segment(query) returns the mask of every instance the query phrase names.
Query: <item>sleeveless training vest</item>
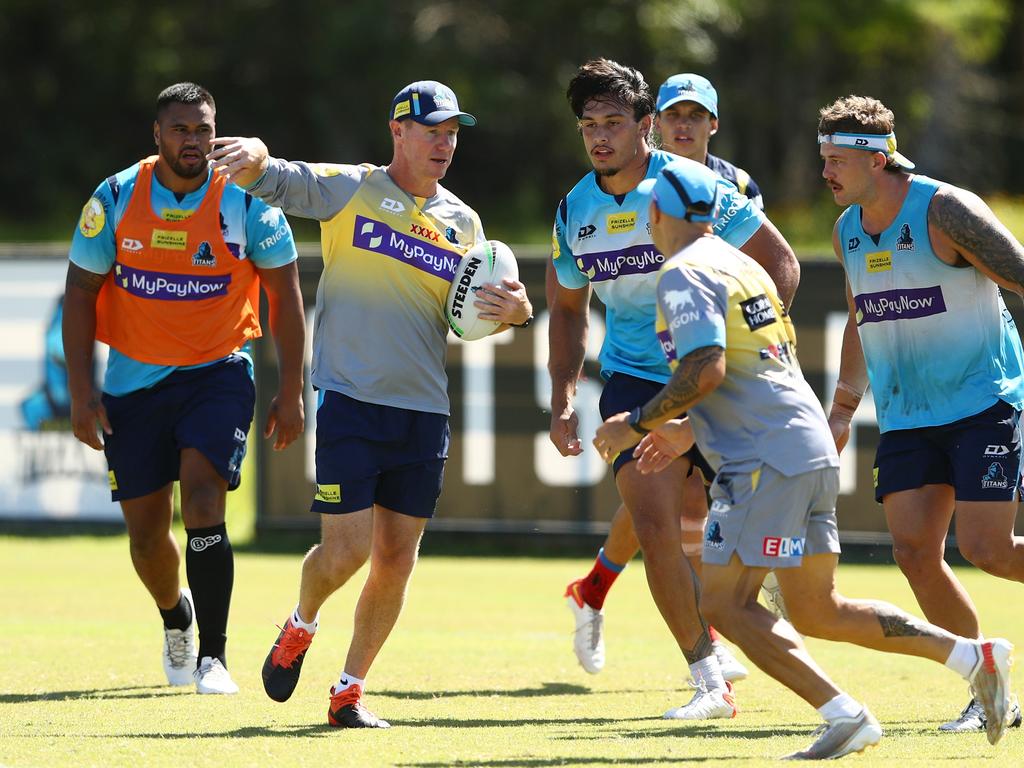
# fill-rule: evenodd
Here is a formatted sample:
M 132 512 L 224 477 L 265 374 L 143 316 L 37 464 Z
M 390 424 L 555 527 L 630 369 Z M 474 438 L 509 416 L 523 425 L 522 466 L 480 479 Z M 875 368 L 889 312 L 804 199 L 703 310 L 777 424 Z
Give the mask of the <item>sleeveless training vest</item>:
M 142 160 L 131 200 L 115 232 L 117 252 L 115 263 L 97 298 L 97 338 L 131 358 L 148 364 L 182 366 L 197 365 L 220 359 L 241 348 L 248 340 L 262 336 L 259 320 L 259 279 L 255 268 L 249 260 L 235 256 L 227 246 L 220 230 L 220 203 L 226 180 L 218 174 L 212 174 L 206 194 L 198 209 L 187 220 L 171 221 L 159 218 L 152 209 L 151 188 L 156 156 Z

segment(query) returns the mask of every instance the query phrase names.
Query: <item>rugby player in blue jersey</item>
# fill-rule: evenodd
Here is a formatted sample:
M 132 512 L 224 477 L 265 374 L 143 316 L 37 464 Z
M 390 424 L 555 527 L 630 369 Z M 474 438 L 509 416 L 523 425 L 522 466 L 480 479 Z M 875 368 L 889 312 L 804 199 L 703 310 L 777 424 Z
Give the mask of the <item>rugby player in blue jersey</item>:
M 659 87 L 654 125 L 664 150 L 706 165 L 734 185 L 763 211 L 763 198 L 759 186 L 746 171 L 709 152 L 709 141 L 719 128 L 718 94 L 711 82 L 699 74 L 685 73 L 671 76 Z M 604 626 L 593 612 L 601 610 L 605 599 L 618 574 L 639 550 L 629 513 L 621 505 L 613 517 L 609 533 L 589 574 L 571 583 L 565 592 L 571 601 L 570 607 L 587 629 L 576 635 L 575 649 L 583 667 L 594 674 L 603 666 L 603 652 L 600 640 Z M 687 478 L 681 520 L 683 550 L 699 575 L 700 554 L 708 510 L 705 496 L 701 491 L 702 483 L 712 479 L 704 476 L 697 466 Z M 763 222 L 764 232 L 741 246 L 744 251 L 768 263 L 777 263 L 772 273 L 789 307 L 799 279 L 799 268 L 795 258 L 785 256 L 782 237 L 767 219 Z M 710 633 L 726 680 L 736 680 L 745 676 L 745 670 L 720 642 L 712 627 Z M 772 573 L 766 579 L 766 599 L 776 612 L 784 612 L 784 606 Z
M 633 410 L 611 414 L 597 431 L 593 443 L 606 461 L 638 444 L 641 462 L 650 439 L 685 410 L 690 424 L 717 475 L 711 490 L 713 502 L 702 554 L 704 560 L 702 602 L 706 615 L 762 669 L 814 707 L 824 720 L 811 745 L 786 757 L 799 760 L 834 759 L 879 743 L 883 729 L 867 708 L 835 684 L 815 662 L 798 633 L 887 652 L 922 657 L 946 666 L 974 685 L 989 720 L 988 739 L 994 745 L 1003 735 L 1011 697 L 1008 685 L 1013 646 L 1006 640 L 979 640 L 957 636 L 882 601 L 847 599 L 836 590 L 835 576 L 840 550 L 835 508 L 839 484 L 839 457 L 823 409 L 799 368 L 795 330 L 769 275 L 757 263 L 712 234 L 718 214 L 718 179 L 708 167 L 680 157 L 639 186 L 649 196 L 650 219 L 656 244 L 669 258 L 659 274 L 656 334 L 673 376 L 660 391 Z M 775 568 L 794 622 L 782 621 L 756 602 L 760 584 L 769 568 Z
M 719 129 L 718 94 L 712 83 L 705 77 L 692 73 L 671 75 L 659 88 L 655 127 L 662 140 L 662 146 L 665 150 L 705 165 L 734 184 L 739 191 L 751 199 L 758 208 L 764 209 L 762 194 L 759 185 L 745 170 L 709 152 L 710 139 Z
M 848 206 L 835 224 L 833 247 L 846 272 L 849 315 L 843 341 L 840 370 L 829 421 L 840 450 L 849 437 L 851 419 L 869 383 L 881 434 L 875 459 L 875 497 L 883 507 L 894 544 L 894 556 L 929 621 L 961 636 L 979 638 L 979 618 L 970 596 L 943 559 L 946 537 L 955 512 L 957 545 L 964 557 L 987 573 L 1024 582 L 1024 537 L 1014 535 L 1021 457 L 1020 415 L 1024 399 L 1024 360 L 1019 333 L 1001 298 L 1000 288 L 1024 294 L 1024 248 L 977 195 L 909 171 L 915 166 L 897 151 L 893 113 L 876 99 L 851 95 L 821 109 L 818 134 L 824 177 L 837 205 Z M 974 696 L 959 718 L 939 727 L 946 731 L 985 730 L 985 714 Z M 1021 714 L 1015 706 L 1012 725 L 1020 726 Z
M 652 244 L 646 207 L 639 205 L 635 186 L 670 161 L 674 155 L 650 148 L 655 102 L 640 72 L 602 58 L 585 63 L 576 73 L 567 92 L 593 168 L 559 204 L 554 228 L 552 269 L 558 280 L 550 280 L 549 370 L 552 382 L 551 440 L 564 457 L 582 453 L 572 401 L 583 360 L 591 286 L 606 306 L 607 331 L 600 358 L 605 385 L 601 403 L 602 416 L 636 406 L 660 388 L 670 375 L 653 331 L 655 312 L 654 279 L 664 258 Z M 693 524 L 702 528 L 706 509 L 701 474 L 688 474 L 691 466 L 704 464 L 695 450 L 665 474 L 643 479 L 626 452 L 615 460 L 616 483 L 628 513 L 617 513 L 608 542 L 589 576 L 571 583 L 566 593 L 577 624 L 573 649 L 585 670 L 596 674 L 604 665 L 602 597 L 624 564 L 642 547 L 652 595 L 689 664 L 699 689 L 690 704 L 669 710 L 667 718 L 731 717 L 736 711 L 721 671 L 720 654 L 733 680 L 747 674 L 720 643 L 716 648 L 698 612 L 694 577 L 680 547 L 680 517 L 685 493 L 699 498 L 700 517 Z M 747 250 L 775 279 L 787 301 L 793 298 L 799 273 L 793 252 L 753 203 L 722 178 L 724 212 L 717 228 L 730 243 Z

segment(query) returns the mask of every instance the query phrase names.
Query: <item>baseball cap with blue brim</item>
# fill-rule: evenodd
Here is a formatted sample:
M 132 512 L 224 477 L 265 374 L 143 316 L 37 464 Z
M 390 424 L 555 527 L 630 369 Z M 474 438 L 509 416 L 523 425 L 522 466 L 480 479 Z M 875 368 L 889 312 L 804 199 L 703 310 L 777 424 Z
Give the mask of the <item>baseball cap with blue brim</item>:
M 908 170 L 912 170 L 916 167 L 914 163 L 897 151 L 897 140 L 894 131 L 887 134 L 868 134 L 848 132 L 836 132 L 831 134 L 818 134 L 818 143 L 863 150 L 873 152 L 880 152 L 886 155 L 887 159 L 899 167 Z
M 393 99 L 390 112 L 389 119 L 400 120 L 408 118 L 425 125 L 434 125 L 457 116 L 460 125 L 473 126 L 478 122 L 474 116 L 460 110 L 454 91 L 440 82 L 427 80 L 411 83 L 401 90 Z
M 656 108 L 659 112 L 681 101 L 692 101 L 706 108 L 716 120 L 718 116 L 718 101 L 717 92 L 709 80 L 700 75 L 689 73 L 672 75 L 659 88 Z
M 676 158 L 651 178 L 644 179 L 637 186 L 637 192 L 652 199 L 662 212 L 679 219 L 690 221 L 713 222 L 718 218 L 718 175 L 707 166 L 684 158 Z
M 680 157 L 668 163 L 652 178 L 645 179 L 637 186 L 637 192 L 654 200 L 661 211 L 673 217 L 695 222 L 714 222 L 718 216 L 719 190 L 717 175 L 704 165 L 688 159 Z

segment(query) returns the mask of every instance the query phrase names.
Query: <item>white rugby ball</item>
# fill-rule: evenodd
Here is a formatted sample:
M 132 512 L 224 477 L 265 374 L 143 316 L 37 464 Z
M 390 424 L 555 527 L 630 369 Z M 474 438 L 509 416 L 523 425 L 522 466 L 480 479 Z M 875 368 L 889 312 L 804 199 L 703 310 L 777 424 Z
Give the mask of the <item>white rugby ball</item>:
M 457 267 L 448 294 L 446 304 L 446 317 L 453 332 L 463 340 L 477 340 L 492 334 L 501 323 L 480 318 L 478 309 L 474 305 L 476 291 L 485 283 L 501 285 L 503 278 L 519 279 L 518 265 L 512 250 L 505 244 L 496 240 L 487 240 L 472 247 L 463 257 Z

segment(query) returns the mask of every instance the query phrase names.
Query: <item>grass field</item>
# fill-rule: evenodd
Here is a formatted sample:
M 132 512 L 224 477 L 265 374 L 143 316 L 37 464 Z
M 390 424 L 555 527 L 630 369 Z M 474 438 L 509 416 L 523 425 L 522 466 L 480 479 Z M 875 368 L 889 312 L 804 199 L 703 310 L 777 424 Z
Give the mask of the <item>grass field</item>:
M 365 766 L 537 768 L 566 765 L 761 765 L 806 744 L 817 713 L 757 671 L 737 687 L 741 713 L 736 720 L 689 725 L 660 719 L 661 712 L 688 699 L 685 667 L 648 595 L 639 561 L 627 568 L 606 604 L 609 665 L 601 675 L 589 676 L 578 667 L 571 651 L 570 616 L 560 597 L 564 584 L 588 565 L 584 560 L 425 557 L 415 573 L 407 609 L 370 676 L 367 704 L 395 726 L 384 732 L 336 731 L 325 726 L 327 692 L 343 660 L 360 575 L 327 605 L 297 691 L 287 704 L 272 703 L 263 693 L 258 670 L 280 623 L 294 603 L 300 557 L 246 553 L 238 555 L 228 662 L 242 691 L 237 697 L 204 697 L 161 685 L 159 618 L 131 570 L 125 538 L 0 538 L 0 766 Z M 840 684 L 870 706 L 888 732 L 880 747 L 845 761 L 854 765 L 1018 766 L 1024 764 L 1024 732 L 1011 730 L 996 749 L 981 734 L 943 735 L 933 729 L 965 704 L 966 688 L 952 673 L 928 662 L 812 640 L 811 651 Z M 1023 587 L 965 570 L 960 574 L 978 602 L 986 632 L 1024 642 L 1024 614 L 1017 608 Z M 893 567 L 848 565 L 840 569 L 840 587 L 851 596 L 882 596 L 911 610 L 917 608 L 901 576 Z

